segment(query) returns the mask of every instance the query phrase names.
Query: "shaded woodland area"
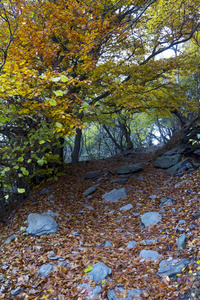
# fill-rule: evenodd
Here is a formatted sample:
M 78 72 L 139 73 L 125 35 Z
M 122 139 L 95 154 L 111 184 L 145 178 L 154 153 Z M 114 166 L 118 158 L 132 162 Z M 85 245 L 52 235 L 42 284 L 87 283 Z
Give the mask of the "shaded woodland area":
M 0 299 L 113 300 L 117 299 L 182 300 L 199 299 L 200 254 L 199 250 L 200 138 L 200 0 L 76 0 L 6 0 L 0 2 L 0 248 Z M 150 215 L 153 222 L 145 223 L 144 218 Z M 33 219 L 33 228 L 29 225 Z

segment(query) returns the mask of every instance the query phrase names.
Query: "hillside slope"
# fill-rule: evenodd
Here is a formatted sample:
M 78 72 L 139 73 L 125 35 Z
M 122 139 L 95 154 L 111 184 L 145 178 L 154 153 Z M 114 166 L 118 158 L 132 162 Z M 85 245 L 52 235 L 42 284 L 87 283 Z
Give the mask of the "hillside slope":
M 12 221 L 6 225 L 0 225 L 0 242 L 1 246 L 0 265 L 0 298 L 5 299 L 111 299 L 199 299 L 200 249 L 199 229 L 200 221 L 200 188 L 199 184 L 200 174 L 198 170 L 180 177 L 169 177 L 164 170 L 154 167 L 154 161 L 151 153 L 137 153 L 127 156 L 118 156 L 107 159 L 79 163 L 76 167 L 66 167 L 66 175 L 53 182 L 49 182 L 33 191 L 27 201 L 20 206 L 13 216 Z M 57 233 L 47 235 L 35 236 L 28 235 L 26 231 L 28 214 L 33 213 L 41 214 L 49 211 L 58 225 Z M 98 262 L 104 263 L 111 270 L 110 274 L 106 274 L 100 282 L 88 278 L 87 276 Z M 128 176 L 119 176 L 115 169 L 130 164 L 143 163 L 143 170 Z M 163 277 L 158 275 L 161 261 L 166 261 L 164 268 L 172 262 L 171 269 L 180 262 L 188 262 L 173 274 L 163 273 Z M 157 223 L 146 227 L 141 221 L 141 216 L 150 212 L 158 213 L 161 217 Z M 126 196 L 114 201 L 107 201 L 101 196 L 116 190 L 125 191 Z M 101 174 L 92 179 L 87 179 L 85 174 L 101 170 Z M 41 266 L 45 269 L 46 275 L 42 275 Z M 185 239 L 182 244 L 181 238 L 185 235 Z M 100 270 L 97 275 L 104 271 Z

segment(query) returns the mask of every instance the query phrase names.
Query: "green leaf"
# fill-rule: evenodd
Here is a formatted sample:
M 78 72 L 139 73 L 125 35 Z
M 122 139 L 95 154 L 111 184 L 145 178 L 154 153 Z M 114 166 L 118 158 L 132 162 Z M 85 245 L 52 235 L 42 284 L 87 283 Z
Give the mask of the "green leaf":
M 25 189 L 21 188 L 17 188 L 18 193 L 24 193 L 25 191 Z
M 63 92 L 60 90 L 56 90 L 58 91 L 53 91 L 56 96 L 63 96 Z
M 22 171 L 23 175 L 29 176 L 27 175 L 29 175 L 29 171 L 28 170 L 24 170 Z
M 56 82 L 60 81 L 61 77 L 51 77 L 50 80 L 54 82 Z
M 23 162 L 24 160 L 24 158 L 23 157 L 19 157 L 18 160 L 19 162 Z
M 57 102 L 53 99 L 49 101 L 50 105 L 52 106 L 56 106 L 57 104 Z
M 5 196 L 6 201 L 9 197 L 8 193 L 6 196 L 5 194 Z
M 56 125 L 58 128 L 62 128 L 63 126 L 61 123 L 57 122 L 56 121 Z
M 83 271 L 86 273 L 87 273 L 93 269 L 94 268 L 90 265 Z
M 27 163 L 30 163 L 32 160 L 33 159 L 28 159 Z
M 63 83 L 67 82 L 69 80 L 67 76 L 63 75 L 62 74 L 60 78 Z
M 89 103 L 85 102 L 81 105 L 85 108 L 88 108 L 89 107 Z
M 33 18 L 34 14 L 34 12 L 30 12 L 30 18 Z
M 43 159 L 39 159 L 38 161 L 37 159 L 37 163 L 42 166 L 44 164 L 44 160 Z
M 10 171 L 10 167 L 6 167 L 5 169 L 4 167 L 4 172 L 6 172 Z
M 39 143 L 40 144 L 44 144 L 46 142 L 44 140 L 40 140 Z

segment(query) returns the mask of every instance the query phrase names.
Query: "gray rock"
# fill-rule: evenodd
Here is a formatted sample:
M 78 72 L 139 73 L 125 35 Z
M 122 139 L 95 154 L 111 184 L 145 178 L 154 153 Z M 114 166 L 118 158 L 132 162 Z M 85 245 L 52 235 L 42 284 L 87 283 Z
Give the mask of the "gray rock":
M 149 250 L 142 250 L 139 255 L 143 258 L 147 259 L 149 258 L 154 261 L 158 260 L 161 256 L 157 251 Z
M 183 153 L 181 152 L 185 149 L 180 145 L 164 153 L 163 156 L 170 156 L 176 153 Z
M 134 216 L 139 216 L 141 214 L 139 213 L 132 212 L 131 214 Z
M 143 180 L 143 176 L 138 173 L 137 175 L 137 173 L 132 175 L 129 177 L 134 178 L 138 180 Z
M 48 215 L 44 215 L 36 213 L 31 213 L 28 217 L 28 224 L 27 233 L 35 236 L 40 236 L 46 234 L 52 234 L 57 232 L 58 230 L 56 221 L 50 216 Z
M 17 287 L 16 289 L 12 290 L 10 291 L 12 292 L 10 292 L 12 296 L 16 296 L 17 295 L 20 293 L 21 287 Z
M 46 188 L 43 188 L 40 192 L 39 194 L 41 195 L 46 193 L 50 192 L 50 189 Z
M 109 202 L 107 201 L 113 202 L 117 202 L 118 200 L 127 196 L 126 189 L 124 188 L 120 188 L 122 189 L 114 189 L 111 191 L 103 195 L 102 197 L 104 200 L 104 202 Z
M 196 220 L 200 218 L 200 212 L 196 212 L 198 213 L 194 213 L 192 218 L 194 219 L 192 220 Z
M 194 154 L 195 154 L 199 156 L 200 156 L 200 149 L 196 150 L 195 149 Z
M 174 154 L 176 155 L 168 156 L 162 156 L 156 159 L 155 164 L 153 164 L 157 167 L 165 169 L 169 168 L 173 166 L 178 163 L 179 160 L 181 156 L 180 154 Z
M 97 187 L 101 186 L 99 185 L 101 184 L 97 184 L 87 189 L 83 194 L 87 196 L 95 192 Z
M 91 205 L 86 205 L 85 209 L 86 208 L 87 209 L 94 210 L 94 207 L 90 206 Z
M 130 241 L 127 246 L 127 248 L 131 248 L 130 249 L 134 248 L 137 244 L 137 242 L 135 241 Z
M 130 174 L 143 170 L 143 165 L 141 163 L 138 163 L 134 164 L 128 164 L 130 165 L 120 167 L 116 170 L 117 174 Z
M 159 206 L 161 207 L 164 206 L 169 206 L 173 205 L 173 201 L 170 199 L 166 200 L 168 199 L 161 199 L 161 201 L 159 202 L 161 202 Z M 166 201 L 163 201 L 164 200 Z
M 184 159 L 178 163 L 168 169 L 167 172 L 168 175 L 174 175 L 176 173 L 181 171 L 182 172 L 183 172 L 188 169 L 187 164 L 190 163 L 190 159 L 188 158 L 186 158 Z
M 124 290 L 122 287 L 117 287 L 113 290 L 109 290 L 107 294 L 107 299 L 110 300 L 132 300 L 134 296 L 134 299 L 139 300 L 141 299 L 141 294 L 144 290 L 135 289 L 133 290 L 127 290 L 128 294 L 125 298 L 124 298 L 122 294 L 123 294 Z M 119 298 L 118 293 L 119 295 L 119 291 L 121 294 L 121 298 Z
M 181 273 L 183 268 L 185 268 L 189 263 L 189 261 L 185 258 L 180 261 L 177 259 L 173 259 L 169 261 L 167 260 L 162 260 L 159 265 L 159 271 L 157 273 L 160 277 L 165 276 L 170 276 L 168 277 L 174 276 Z
M 122 185 L 127 183 L 128 179 L 129 178 L 117 178 L 119 179 L 115 179 L 111 180 L 111 183 L 117 183 Z
M 93 279 L 95 282 L 96 283 L 100 281 L 105 279 L 106 277 L 112 273 L 112 270 L 103 263 L 101 262 L 99 262 L 97 263 L 92 266 L 93 268 L 88 274 L 87 276 L 91 279 Z
M 81 235 L 78 233 L 80 232 L 72 232 L 72 235 L 77 236 Z
M 185 224 L 186 222 L 186 221 L 182 219 L 178 221 L 178 225 Z
M 158 212 L 148 212 L 142 215 L 141 216 L 141 221 L 144 225 L 145 227 L 149 226 L 153 224 L 156 224 L 161 221 L 162 217 L 161 216 Z
M 52 264 L 45 264 L 41 266 L 39 270 L 40 275 L 44 277 L 47 277 L 53 269 L 54 265 Z
M 157 238 L 153 239 L 145 239 L 144 242 L 145 243 L 149 245 L 155 244 L 158 240 Z
M 99 171 L 87 172 L 83 178 L 80 180 L 91 179 L 98 179 L 98 178 L 102 172 L 101 170 L 97 170 Z
M 5 239 L 7 240 L 3 243 L 6 244 L 10 242 L 14 239 L 15 239 L 16 236 L 17 238 L 17 234 L 15 234 L 11 235 L 8 239 Z
M 101 244 L 101 247 L 112 247 L 113 246 L 111 242 L 107 241 L 104 242 L 106 243 Z
M 128 210 L 134 207 L 133 206 L 132 204 L 128 204 L 120 208 L 120 211 L 124 210 Z
M 157 195 L 153 195 L 149 196 L 150 199 L 153 200 L 157 198 Z
M 186 248 L 186 234 L 184 233 L 177 239 L 177 243 L 176 241 L 177 245 L 178 251 L 180 251 Z

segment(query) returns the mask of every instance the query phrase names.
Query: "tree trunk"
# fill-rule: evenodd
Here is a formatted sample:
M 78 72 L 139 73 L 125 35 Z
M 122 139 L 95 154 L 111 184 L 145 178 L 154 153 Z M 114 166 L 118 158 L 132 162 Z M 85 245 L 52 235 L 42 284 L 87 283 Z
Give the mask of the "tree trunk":
M 81 141 L 82 134 L 82 130 L 78 128 L 76 129 L 76 133 L 74 147 L 71 157 L 72 158 L 72 162 L 71 160 L 72 165 L 77 165 L 79 160 L 79 156 Z

